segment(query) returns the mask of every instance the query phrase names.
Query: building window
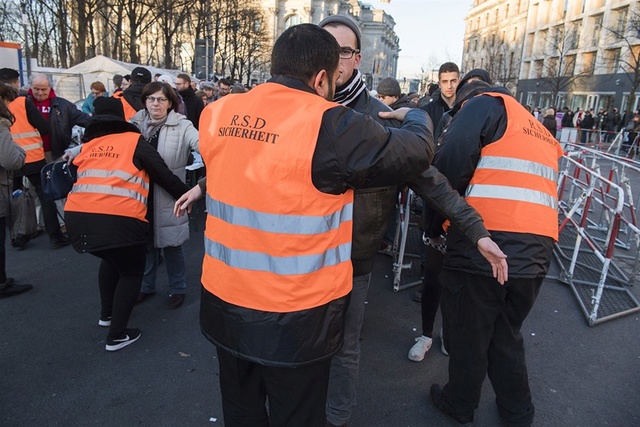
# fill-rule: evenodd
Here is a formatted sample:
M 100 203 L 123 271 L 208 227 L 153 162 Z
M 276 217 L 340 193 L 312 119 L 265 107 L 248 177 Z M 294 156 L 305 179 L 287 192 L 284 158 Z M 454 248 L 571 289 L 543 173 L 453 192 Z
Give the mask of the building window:
M 619 48 L 617 49 L 611 49 L 606 51 L 607 69 L 608 74 L 614 74 L 618 72 L 620 65 L 620 59 L 621 49 Z
M 603 15 L 597 15 L 592 18 L 593 20 L 593 29 L 591 41 L 591 46 L 596 47 L 598 46 L 598 44 L 602 27 L 603 21 Z
M 586 53 L 583 55 L 584 63 L 584 67 L 583 72 L 589 75 L 593 75 L 595 71 L 596 57 L 596 53 L 594 52 L 589 52 L 591 53 Z
M 576 55 L 567 55 L 565 58 L 564 76 L 572 76 L 574 75 L 576 60 Z
M 628 14 L 628 8 L 624 8 L 617 11 L 617 21 L 615 26 L 618 39 L 619 38 L 623 38 L 626 31 L 627 22 Z
M 285 23 L 285 29 L 287 29 L 292 26 L 298 25 L 302 23 L 302 20 L 300 16 L 294 14 L 286 18 Z
M 569 45 L 570 50 L 578 49 L 579 47 L 580 35 L 582 23 L 582 20 L 576 20 L 571 23 L 571 32 L 567 37 Z
M 544 65 L 544 60 L 536 60 L 534 63 L 534 78 L 538 78 L 538 79 L 542 78 Z

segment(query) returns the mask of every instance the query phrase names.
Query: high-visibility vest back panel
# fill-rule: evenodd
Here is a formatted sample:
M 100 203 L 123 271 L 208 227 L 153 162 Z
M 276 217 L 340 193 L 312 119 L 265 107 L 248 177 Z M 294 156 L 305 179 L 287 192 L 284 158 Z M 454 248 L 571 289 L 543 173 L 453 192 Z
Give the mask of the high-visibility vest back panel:
M 42 138 L 39 132 L 34 126 L 29 123 L 26 110 L 27 97 L 20 96 L 14 100 L 9 105 L 9 109 L 16 119 L 11 127 L 10 132 L 14 141 L 25 150 L 26 154 L 25 163 L 34 163 L 42 160 L 45 158 Z
M 140 134 L 133 132 L 126 132 L 96 138 L 83 145 L 80 153 L 73 161 L 78 167 L 77 180 L 68 196 L 64 211 L 71 211 L 131 217 L 146 222 L 147 202 L 149 191 L 149 178 L 146 171 L 138 169 L 133 163 L 133 157 Z
M 351 246 L 353 194 L 350 190 L 341 195 L 323 194 L 312 184 L 311 163 L 324 111 L 337 105 L 316 95 L 289 88 L 276 83 L 266 83 L 246 94 L 227 96 L 206 107 L 202 114 L 200 130 L 200 149 L 207 168 L 207 217 L 202 282 L 205 289 L 225 301 L 245 308 L 274 312 L 289 312 L 317 307 L 345 296 L 352 288 Z
M 561 146 L 551 133 L 512 97 L 498 93 L 484 93 L 477 96 L 491 96 L 501 98 L 504 102 L 507 115 L 507 127 L 504 134 L 499 140 L 489 144 L 482 148 L 479 162 L 466 192 L 466 199 L 481 215 L 488 230 L 535 234 L 550 237 L 557 241 L 558 236 L 557 193 L 558 160 L 563 154 Z

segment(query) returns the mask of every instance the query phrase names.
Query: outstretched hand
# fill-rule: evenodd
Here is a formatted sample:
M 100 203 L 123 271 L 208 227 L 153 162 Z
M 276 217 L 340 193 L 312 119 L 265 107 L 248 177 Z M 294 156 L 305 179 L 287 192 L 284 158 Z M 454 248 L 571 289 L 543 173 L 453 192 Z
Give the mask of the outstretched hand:
M 387 119 L 395 119 L 399 121 L 404 121 L 404 119 L 407 113 L 408 112 L 412 110 L 412 108 L 404 107 L 403 107 L 393 111 L 383 111 L 378 113 L 380 118 Z
M 180 217 L 184 215 L 185 211 L 188 213 L 191 213 L 193 203 L 203 197 L 203 194 L 199 185 L 196 184 L 192 189 L 182 195 L 175 203 L 173 212 L 176 217 Z
M 483 237 L 477 241 L 477 248 L 485 259 L 491 264 L 493 276 L 502 286 L 508 279 L 508 266 L 506 260 L 507 256 L 502 251 L 496 243 L 489 237 Z

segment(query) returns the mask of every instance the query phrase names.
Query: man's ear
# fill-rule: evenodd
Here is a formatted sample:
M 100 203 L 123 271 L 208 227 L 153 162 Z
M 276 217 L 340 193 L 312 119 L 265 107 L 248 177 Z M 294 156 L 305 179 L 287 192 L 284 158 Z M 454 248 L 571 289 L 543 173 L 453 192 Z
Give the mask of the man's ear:
M 312 79 L 312 87 L 317 94 L 325 99 L 329 85 L 328 84 L 328 76 L 327 71 L 323 69 L 318 72 Z

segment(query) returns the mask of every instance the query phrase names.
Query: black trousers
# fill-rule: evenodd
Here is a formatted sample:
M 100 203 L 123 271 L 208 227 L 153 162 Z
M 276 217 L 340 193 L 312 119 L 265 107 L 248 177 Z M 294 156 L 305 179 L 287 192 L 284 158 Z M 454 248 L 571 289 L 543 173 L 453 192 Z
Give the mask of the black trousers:
M 5 283 L 7 279 L 6 270 L 6 249 L 5 245 L 7 226 L 5 217 L 0 217 L 0 278 L 0 284 Z
M 421 302 L 422 330 L 422 335 L 432 338 L 435 318 L 439 307 L 441 291 L 441 286 L 438 280 L 439 275 L 441 271 L 444 255 L 436 249 L 426 244 L 425 249 L 425 269 L 423 279 L 423 286 Z
M 449 364 L 449 381 L 444 388 L 445 404 L 451 412 L 462 415 L 472 415 L 479 402 L 482 384 L 487 374 L 494 389 L 499 413 L 503 420 L 511 425 L 530 425 L 533 419 L 534 411 L 529 387 L 523 340 L 520 330 L 536 299 L 543 279 L 511 279 L 503 286 L 490 277 L 443 269 L 439 277 L 442 285 L 441 306 L 445 333 L 445 345 L 450 355 Z
M 218 354 L 220 377 L 220 385 L 223 407 L 225 427 L 325 427 L 325 407 L 331 359 L 329 358 L 320 362 L 297 368 L 269 367 L 238 358 L 226 351 L 218 348 Z M 268 412 L 266 407 L 268 402 Z
M 136 246 L 122 247 L 92 252 L 90 253 L 102 259 L 99 269 L 99 285 L 101 300 L 101 318 L 111 317 L 111 323 L 108 338 L 117 339 L 122 336 L 127 326 L 128 321 L 140 291 L 146 260 L 146 244 L 141 244 Z

